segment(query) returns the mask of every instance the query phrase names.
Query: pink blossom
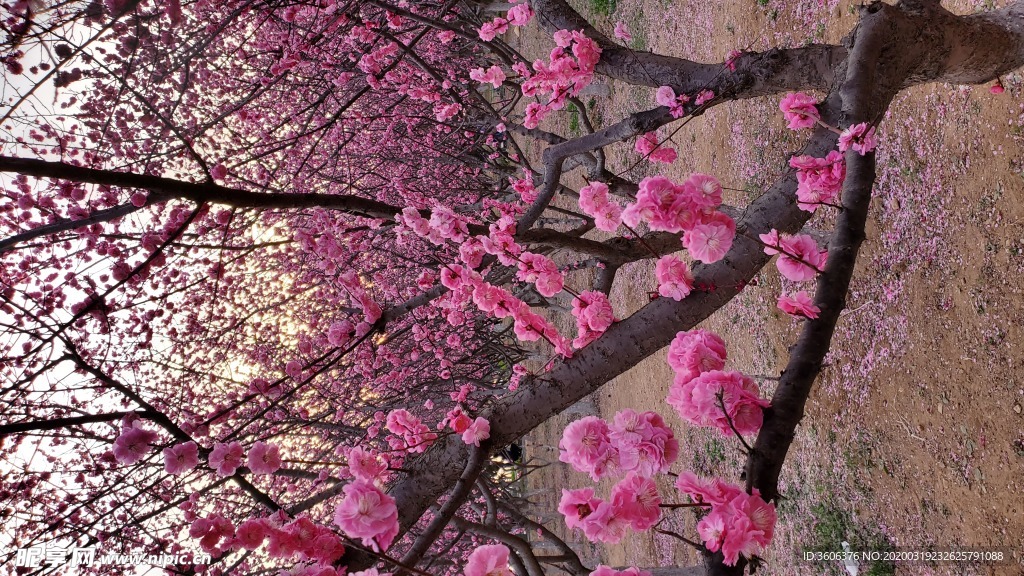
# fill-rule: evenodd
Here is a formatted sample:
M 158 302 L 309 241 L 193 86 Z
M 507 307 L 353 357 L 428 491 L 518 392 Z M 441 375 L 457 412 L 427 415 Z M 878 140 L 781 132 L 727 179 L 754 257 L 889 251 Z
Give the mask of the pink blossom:
M 371 482 L 361 479 L 357 479 L 343 487 L 345 498 L 335 509 L 334 521 L 349 537 L 361 539 L 363 545 L 371 547 L 375 551 L 384 551 L 390 546 L 399 529 L 397 508 L 394 499 L 379 489 Z
M 814 98 L 802 93 L 788 93 L 781 101 L 779 107 L 788 123 L 788 127 L 792 130 L 796 130 L 814 127 L 820 117 L 819 113 L 816 107 L 817 102 Z
M 634 530 L 640 531 L 648 529 L 658 522 L 661 516 L 660 509 L 661 500 L 654 482 L 649 478 L 631 472 L 613 487 L 611 494 L 611 502 L 616 510 L 616 514 L 624 521 L 629 523 Z
M 543 296 L 548 297 L 553 296 L 562 290 L 564 283 L 564 278 L 554 261 L 544 255 L 527 252 L 520 254 L 519 271 L 516 276 L 521 280 L 534 283 L 538 292 Z
M 464 571 L 464 576 L 515 576 L 508 565 L 509 559 L 509 549 L 503 545 L 483 545 L 474 550 L 469 556 Z
M 670 344 L 667 359 L 670 366 L 673 370 L 688 378 L 694 377 L 704 372 L 724 369 L 727 352 L 724 340 L 715 333 L 701 329 L 695 329 L 688 332 L 679 332 Z
M 777 517 L 774 506 L 765 502 L 756 490 L 751 494 L 744 493 L 739 487 L 718 479 L 702 480 L 687 471 L 678 478 L 677 487 L 691 496 L 695 501 L 711 504 L 711 511 L 697 524 L 697 530 L 706 547 L 712 551 L 722 550 L 725 565 L 735 565 L 740 556 L 750 558 L 760 553 L 771 542 Z
M 611 544 L 618 543 L 622 538 L 630 526 L 629 522 L 619 514 L 619 510 L 610 502 L 602 501 L 594 511 L 583 522 L 583 533 L 589 540 Z
M 698 93 L 695 99 L 695 106 L 701 106 L 707 102 L 711 101 L 715 97 L 714 92 L 708 90 L 703 90 Z
M 798 187 L 797 192 L 799 208 L 809 212 L 814 212 L 821 203 L 832 203 L 840 192 L 845 178 L 846 169 L 844 157 L 840 152 L 833 150 L 824 158 L 816 158 L 809 156 L 797 156 L 790 159 L 790 165 L 797 170 Z
M 866 123 L 861 123 L 849 127 L 842 132 L 839 138 L 838 143 L 839 151 L 844 152 L 852 148 L 856 152 L 862 156 L 872 151 L 876 148 L 878 142 L 876 137 L 875 128 Z
M 614 37 L 622 40 L 628 43 L 633 39 L 625 23 L 617 21 L 614 26 L 613 33 Z
M 145 192 L 134 192 L 130 198 L 130 202 L 133 206 L 137 207 L 141 207 L 145 205 L 148 197 L 148 194 Z
M 744 492 L 737 486 L 726 482 L 718 478 L 702 479 L 691 472 L 687 471 L 680 474 L 675 482 L 678 490 L 690 496 L 694 502 L 719 505 L 727 503 Z
M 712 263 L 722 259 L 726 254 L 731 246 L 735 235 L 735 223 L 730 217 L 721 213 L 716 213 L 716 219 L 707 219 L 700 224 L 696 225 L 684 235 L 684 244 L 692 257 L 696 260 L 706 263 Z
M 218 163 L 210 169 L 210 174 L 213 179 L 218 180 L 224 180 L 227 176 L 228 172 L 226 167 L 222 163 Z
M 262 519 L 248 519 L 240 524 L 237 529 L 235 534 L 236 540 L 241 547 L 248 550 L 254 550 L 261 546 L 266 537 L 267 533 L 266 525 Z
M 634 228 L 641 219 L 648 221 L 652 231 L 680 232 L 692 228 L 698 220 L 696 207 L 683 186 L 677 186 L 667 178 L 660 176 L 643 178 L 640 183 L 635 203 L 626 208 L 622 214 L 623 222 Z
M 733 436 L 732 427 L 741 434 L 754 434 L 760 429 L 763 419 L 763 407 L 769 406 L 769 402 L 759 397 L 759 391 L 756 383 L 750 378 L 738 372 L 727 372 L 713 370 L 688 379 L 677 377 L 670 389 L 667 402 L 674 407 L 682 418 L 697 426 L 717 428 L 724 435 Z
M 679 301 L 686 297 L 692 291 L 694 279 L 685 261 L 674 255 L 667 255 L 660 258 L 657 262 L 655 270 L 658 287 L 658 291 L 661 296 L 673 298 L 674 300 Z
M 358 447 L 353 447 L 347 451 L 347 458 L 349 470 L 355 478 L 370 481 L 378 480 L 387 468 L 387 464 L 382 461 L 376 454 Z
M 692 173 L 683 186 L 685 192 L 694 204 L 706 211 L 718 208 L 722 203 L 722 198 L 723 190 L 719 181 L 713 176 L 701 173 Z
M 479 447 L 480 442 L 489 438 L 490 432 L 490 425 L 488 420 L 482 417 L 477 417 L 473 422 L 462 434 L 462 438 L 463 442 Z
M 558 506 L 558 511 L 565 516 L 566 525 L 571 529 L 582 528 L 584 522 L 589 515 L 598 508 L 602 501 L 594 496 L 594 491 L 592 488 L 569 490 L 562 489 L 562 497 Z
M 478 82 L 485 83 L 489 83 L 495 88 L 499 88 L 507 77 L 504 72 L 498 65 L 493 65 L 485 71 L 481 68 L 472 69 L 469 74 L 470 78 Z
M 674 149 L 663 144 L 659 144 L 657 135 L 653 132 L 648 132 L 637 139 L 635 147 L 636 151 L 651 161 L 660 163 L 671 164 L 677 159 L 677 153 Z
M 775 264 L 782 275 L 788 279 L 795 281 L 803 281 L 813 279 L 818 272 L 824 268 L 827 262 L 827 250 L 819 250 L 817 244 L 813 238 L 808 235 L 799 235 L 795 236 L 783 236 L 780 243 L 781 253 Z
M 609 472 L 609 466 L 614 463 L 617 456 L 610 442 L 608 426 L 606 422 L 594 416 L 587 416 L 569 424 L 565 429 L 559 445 L 560 451 L 559 461 L 568 463 L 577 471 L 589 473 L 593 480 L 597 481 Z
M 247 466 L 254 474 L 261 475 L 268 475 L 273 473 L 280 469 L 282 462 L 277 445 L 257 441 L 250 449 L 247 456 Z
M 990 93 L 998 95 L 1004 93 L 1005 89 L 1001 82 L 998 78 L 995 83 L 989 88 Z
M 112 450 L 115 458 L 119 463 L 127 465 L 137 462 L 143 458 L 151 449 L 150 445 L 157 440 L 157 433 L 139 427 L 138 423 L 124 429 L 115 441 Z
M 166 472 L 172 475 L 179 475 L 195 468 L 198 464 L 198 446 L 193 440 L 166 448 L 162 452 Z
M 677 96 L 674 91 L 670 86 L 660 86 L 656 92 L 656 102 L 660 105 L 668 107 L 669 111 L 673 118 L 679 118 L 685 115 L 685 105 L 691 100 L 687 95 L 683 94 Z
M 817 318 L 820 312 L 820 308 L 814 305 L 812 299 L 806 291 L 800 291 L 792 295 L 781 294 L 777 303 L 779 308 L 783 311 L 795 317 L 805 317 L 811 319 Z
M 229 443 L 216 443 L 209 455 L 208 460 L 209 467 L 213 469 L 221 476 L 231 476 L 242 464 L 244 450 L 241 444 L 237 442 Z
M 665 423 L 659 414 L 652 411 L 638 413 L 630 409 L 625 409 L 615 414 L 609 437 L 613 447 L 618 454 L 617 465 L 621 471 L 634 472 L 642 476 L 650 477 L 658 473 L 667 472 L 678 456 L 679 445 L 671 429 Z
M 508 11 L 507 16 L 509 23 L 515 26 L 524 26 L 533 17 L 534 13 L 531 7 L 526 2 L 513 7 L 513 8 Z

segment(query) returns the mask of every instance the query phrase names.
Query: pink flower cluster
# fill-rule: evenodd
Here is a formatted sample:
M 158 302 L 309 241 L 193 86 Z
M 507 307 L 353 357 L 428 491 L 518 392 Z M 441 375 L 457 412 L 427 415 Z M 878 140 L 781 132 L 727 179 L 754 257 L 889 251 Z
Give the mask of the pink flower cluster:
M 217 555 L 231 549 L 255 550 L 268 541 L 267 552 L 271 558 L 293 558 L 297 556 L 301 561 L 313 561 L 317 571 L 309 573 L 319 576 L 338 576 L 330 565 L 344 554 L 344 546 L 340 538 L 329 529 L 314 523 L 304 516 L 289 522 L 282 511 L 265 518 L 251 518 L 244 521 L 236 528 L 224 517 L 217 515 L 194 519 L 189 530 L 189 536 L 200 539 L 200 546 L 209 553 Z
M 578 336 L 573 340 L 573 346 L 578 349 L 582 348 L 599 337 L 614 321 L 614 315 L 612 306 L 607 296 L 599 291 L 585 291 L 572 301 L 572 314 L 576 319 Z
M 554 35 L 556 46 L 550 54 L 548 63 L 538 59 L 533 64 L 533 73 L 529 72 L 524 66 L 518 69 L 525 79 L 522 85 L 523 96 L 530 97 L 543 93 L 550 95 L 547 104 L 531 103 L 526 107 L 524 125 L 528 128 L 535 128 L 550 111 L 562 109 L 568 96 L 577 96 L 592 80 L 595 67 L 600 58 L 601 50 L 597 43 L 584 35 L 583 31 L 558 30 Z M 571 50 L 572 56 L 566 53 L 567 48 Z
M 495 88 L 499 88 L 506 78 L 504 71 L 498 65 L 493 65 L 485 71 L 483 68 L 471 69 L 469 75 L 471 79 L 481 83 L 489 83 Z
M 193 441 L 189 441 L 166 448 L 162 451 L 166 473 L 173 475 L 179 475 L 191 470 L 197 466 L 199 461 L 197 444 Z
M 622 215 L 623 222 L 634 228 L 641 219 L 646 220 L 654 231 L 684 232 L 683 244 L 694 259 L 707 263 L 718 261 L 729 251 L 735 234 L 735 223 L 731 218 L 717 210 L 722 200 L 722 189 L 716 178 L 705 174 L 693 173 L 683 185 L 677 185 L 667 178 L 659 176 L 645 178 L 640 184 L 636 202 L 625 209 Z
M 571 529 L 580 529 L 589 540 L 607 543 L 617 543 L 625 534 L 627 527 L 638 531 L 647 530 L 656 524 L 661 516 L 660 507 L 661 499 L 654 481 L 647 477 L 631 472 L 613 487 L 610 500 L 606 501 L 595 497 L 593 488 L 565 490 L 557 510 L 565 516 L 567 526 Z
M 667 255 L 662 257 L 657 261 L 655 270 L 658 287 L 658 291 L 661 296 L 672 298 L 678 302 L 690 294 L 693 288 L 694 279 L 685 261 L 680 257 L 673 255 Z
M 614 472 L 634 472 L 647 476 L 667 471 L 678 455 L 678 443 L 671 430 L 657 413 L 650 411 L 640 413 L 627 409 L 616 414 L 612 425 L 594 416 L 587 416 L 568 425 L 559 444 L 561 461 L 569 464 L 578 471 L 588 473 L 595 482 Z
M 334 521 L 350 538 L 360 538 L 363 544 L 378 552 L 386 550 L 391 544 L 399 530 L 397 507 L 394 499 L 380 489 L 371 481 L 363 479 L 358 479 L 344 486 L 345 497 L 335 510 Z
M 673 89 L 669 86 L 660 86 L 656 92 L 655 100 L 659 105 L 668 107 L 673 118 L 679 118 L 685 115 L 685 106 L 691 99 L 685 94 L 676 95 Z
M 543 255 L 524 251 L 519 258 L 517 278 L 522 281 L 534 283 L 538 293 L 546 297 L 551 297 L 561 291 L 564 285 L 564 277 L 554 261 Z
M 434 433 L 415 416 L 404 409 L 397 409 L 388 414 L 386 420 L 386 428 L 396 436 L 388 437 L 388 442 L 393 450 L 406 451 L 413 453 L 423 453 L 438 436 Z
M 838 145 L 839 151 L 844 152 L 852 148 L 856 152 L 862 156 L 874 150 L 877 146 L 877 139 L 875 128 L 866 123 L 860 123 L 849 127 L 842 132 L 839 138 Z
M 769 233 L 758 235 L 764 246 L 764 252 L 769 255 L 779 254 L 776 264 L 781 274 L 789 280 L 799 282 L 812 279 L 827 265 L 827 250 L 820 250 L 815 240 L 808 235 L 795 235 L 779 234 L 777 230 L 773 229 Z
M 797 170 L 798 187 L 797 192 L 799 209 L 813 213 L 821 203 L 832 203 L 841 191 L 846 172 L 845 160 L 840 152 L 833 150 L 824 158 L 819 158 L 803 155 L 790 158 L 790 166 Z
M 769 405 L 768 401 L 761 398 L 755 381 L 739 372 L 724 372 L 726 353 L 724 341 L 714 333 L 698 329 L 690 332 L 679 332 L 670 346 L 668 360 L 676 375 L 666 400 L 679 413 L 680 417 L 697 426 L 716 428 L 725 435 L 733 435 L 733 428 L 740 434 L 755 434 L 763 424 L 763 408 Z
M 607 185 L 597 180 L 580 189 L 579 206 L 584 213 L 594 218 L 596 227 L 601 230 L 613 233 L 621 223 L 622 207 L 616 203 L 610 201 L 608 197 L 609 190 Z
M 396 216 L 396 220 L 403 224 L 419 236 L 426 239 L 436 245 L 442 245 L 446 239 L 458 243 L 464 242 L 468 235 L 468 228 L 466 222 L 445 206 L 438 206 L 432 210 L 430 219 L 423 218 L 417 209 L 412 207 L 405 208 L 400 216 Z
M 635 145 L 635 150 L 645 158 L 653 162 L 668 164 L 674 163 L 677 158 L 677 154 L 676 150 L 660 142 L 655 132 L 648 132 L 638 138 Z
M 814 127 L 821 116 L 816 108 L 817 102 L 812 96 L 797 92 L 799 93 L 788 93 L 781 101 L 779 107 L 788 123 L 788 127 L 792 130 L 797 130 Z
M 760 553 L 771 542 L 777 517 L 774 505 L 766 503 L 755 489 L 754 494 L 747 494 L 738 487 L 718 479 L 703 480 L 688 471 L 679 476 L 676 485 L 679 490 L 689 495 L 696 502 L 710 505 L 712 511 L 698 523 L 697 530 L 709 551 L 722 550 L 725 565 L 735 565 L 741 555 L 749 559 Z

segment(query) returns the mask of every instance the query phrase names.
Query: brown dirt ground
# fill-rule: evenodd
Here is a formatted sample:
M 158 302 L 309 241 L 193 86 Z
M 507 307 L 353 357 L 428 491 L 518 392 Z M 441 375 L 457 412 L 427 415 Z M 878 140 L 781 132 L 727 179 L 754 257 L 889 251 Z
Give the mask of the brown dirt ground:
M 1024 574 L 1024 485 L 1024 379 L 1018 374 L 1022 358 L 1024 242 L 1024 137 L 1020 77 L 1010 76 L 1005 95 L 991 95 L 985 87 L 962 88 L 938 85 L 917 88 L 898 98 L 881 129 L 880 178 L 854 286 L 826 369 L 819 379 L 786 467 L 778 533 L 767 556 L 767 574 L 845 574 L 840 564 L 805 563 L 797 555 L 808 545 L 835 550 L 844 538 L 856 547 L 926 548 L 1009 547 L 1013 561 L 997 567 L 944 564 L 882 564 L 861 566 L 870 574 Z M 757 2 L 695 3 L 649 0 L 626 4 L 579 0 L 572 3 L 605 31 L 620 19 L 632 28 L 635 47 L 718 62 L 731 48 L 818 40 L 837 42 L 856 22 L 850 2 Z M 565 528 L 555 509 L 562 487 L 586 487 L 590 479 L 557 462 L 557 444 L 566 423 L 590 412 L 609 418 L 621 408 L 658 410 L 676 430 L 684 450 L 673 471 L 689 469 L 738 481 L 742 458 L 735 440 L 684 425 L 663 401 L 673 376 L 660 352 L 605 386 L 576 411 L 545 423 L 528 437 L 528 457 L 554 464 L 533 475 L 534 513 L 552 527 Z M 721 105 L 672 136 L 681 160 L 661 173 L 680 180 L 693 170 L 716 174 L 726 186 L 749 191 L 732 193 L 727 202 L 742 206 L 753 192 L 776 178 L 799 140 L 784 128 L 774 100 Z M 760 274 L 759 282 L 704 324 L 729 343 L 729 368 L 774 377 L 784 367 L 800 326 L 774 308 L 781 281 L 772 265 Z M 600 547 L 568 534 L 589 564 L 650 566 L 694 563 L 695 557 L 685 544 L 645 532 L 628 536 L 620 545 Z M 654 286 L 652 262 L 623 269 L 612 294 L 617 316 L 625 317 L 643 305 Z M 614 122 L 628 112 L 653 106 L 652 91 L 612 83 L 610 98 L 598 100 L 591 111 L 600 125 Z M 551 43 L 537 31 L 526 31 L 517 39 L 526 53 L 544 54 Z M 608 155 L 617 169 L 628 169 L 638 159 L 630 142 Z M 692 518 L 677 512 L 663 525 L 696 539 Z M 541 126 L 568 135 L 574 123 L 565 115 Z M 961 14 L 987 7 L 961 2 L 947 6 Z M 667 478 L 662 493 L 666 501 L 679 501 Z M 636 180 L 655 171 L 647 165 L 629 172 Z M 813 219 L 813 227 L 828 230 L 827 216 Z M 763 395 L 771 396 L 771 380 L 764 380 Z

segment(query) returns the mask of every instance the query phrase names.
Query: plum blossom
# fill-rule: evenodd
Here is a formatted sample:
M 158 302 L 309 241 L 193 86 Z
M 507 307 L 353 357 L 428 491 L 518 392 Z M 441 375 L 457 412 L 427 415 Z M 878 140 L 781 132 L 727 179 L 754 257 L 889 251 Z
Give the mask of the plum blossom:
M 386 416 L 386 428 L 393 434 L 400 437 L 389 438 L 388 442 L 394 450 L 406 450 L 413 453 L 423 453 L 438 436 L 433 432 L 416 417 L 403 408 L 393 411 Z
M 216 443 L 209 455 L 208 460 L 208 464 L 210 468 L 215 470 L 219 476 L 231 476 L 242 464 L 244 450 L 241 444 L 237 442 L 231 442 L 229 443 Z
M 235 536 L 237 543 L 243 548 L 247 550 L 254 550 L 261 546 L 266 538 L 267 532 L 267 528 L 264 519 L 248 519 L 240 524 L 236 529 Z
M 483 545 L 474 550 L 468 557 L 464 572 L 464 576 L 515 576 L 509 566 L 509 549 L 503 545 Z
M 623 222 L 631 227 L 635 227 L 641 219 L 646 220 L 653 231 L 681 232 L 691 228 L 698 220 L 696 207 L 683 186 L 677 186 L 670 180 L 662 176 L 644 178 L 640 183 L 635 203 L 627 207 L 622 214 Z
M 759 235 L 760 239 L 765 246 L 764 251 L 767 255 L 781 254 L 775 264 L 782 275 L 788 279 L 799 282 L 814 278 L 819 271 L 823 270 L 827 262 L 827 250 L 819 250 L 817 244 L 813 238 L 808 235 L 802 235 L 792 236 L 784 234 L 780 236 L 774 228 L 770 233 Z
M 633 529 L 639 531 L 647 530 L 656 524 L 661 517 L 660 508 L 661 499 L 654 482 L 648 477 L 631 472 L 615 486 L 611 493 L 611 502 L 618 515 L 623 521 L 628 522 Z
M 489 438 L 490 432 L 490 424 L 488 420 L 482 417 L 477 417 L 465 430 L 462 434 L 462 438 L 463 442 L 479 447 L 480 442 Z
M 247 455 L 247 466 L 254 474 L 261 475 L 267 475 L 272 474 L 281 468 L 282 463 L 278 445 L 257 441 L 250 449 Z
M 635 145 L 635 150 L 649 160 L 653 162 L 669 164 L 673 163 L 677 158 L 677 153 L 675 149 L 667 146 L 663 143 L 659 143 L 658 138 L 655 132 L 648 132 L 638 138 Z
M 817 102 L 814 98 L 808 95 L 799 93 L 788 93 L 781 101 L 779 107 L 788 123 L 788 127 L 792 130 L 797 130 L 814 127 L 817 122 L 821 117 L 816 107 Z
M 614 321 L 614 315 L 612 307 L 607 295 L 598 291 L 585 291 L 572 301 L 572 314 L 576 319 L 578 336 L 572 343 L 575 348 L 582 348 L 600 336 Z
M 678 302 L 690 294 L 693 288 L 694 279 L 685 261 L 680 257 L 673 255 L 667 255 L 660 258 L 656 264 L 655 273 L 658 286 L 658 293 L 662 296 L 672 298 Z
M 583 523 L 584 536 L 593 541 L 611 544 L 618 543 L 625 535 L 627 530 L 630 526 L 630 522 L 621 515 L 619 510 L 610 502 L 602 501 Z
M 470 71 L 469 75 L 471 79 L 481 83 L 489 83 L 495 88 L 499 88 L 507 77 L 504 72 L 498 65 L 493 65 L 485 71 L 483 68 L 476 68 Z
M 685 115 L 685 106 L 691 99 L 685 94 L 676 95 L 673 89 L 669 86 L 660 86 L 656 92 L 655 99 L 659 105 L 668 107 L 673 118 L 679 118 Z
M 677 479 L 677 488 L 691 496 L 695 502 L 710 504 L 711 510 L 697 525 L 697 530 L 708 549 L 713 552 L 721 550 L 725 557 L 724 563 L 731 566 L 736 564 L 741 556 L 752 558 L 768 546 L 773 536 L 777 515 L 774 505 L 764 502 L 756 488 L 752 494 L 745 493 L 737 486 L 725 482 L 719 479 L 703 480 L 686 471 Z
M 363 544 L 378 552 L 386 550 L 391 544 L 399 529 L 397 508 L 393 498 L 376 487 L 372 482 L 362 479 L 357 479 L 343 487 L 345 497 L 335 510 L 334 521 L 349 537 L 361 539 Z
M 800 291 L 791 295 L 781 294 L 778 300 L 778 306 L 781 310 L 794 317 L 805 317 L 811 319 L 817 318 L 820 312 L 820 308 L 814 305 L 812 299 L 806 291 Z
M 740 434 L 755 434 L 760 428 L 763 421 L 763 408 L 769 405 L 768 401 L 760 398 L 757 384 L 750 378 L 738 372 L 725 372 L 718 370 L 712 370 L 691 378 L 677 376 L 669 391 L 667 402 L 676 409 L 681 418 L 697 426 L 717 428 L 724 435 L 733 435 L 733 427 Z
M 150 445 L 157 440 L 157 433 L 141 428 L 137 421 L 124 429 L 114 442 L 112 451 L 116 460 L 122 464 L 128 465 L 139 461 L 151 450 Z
M 559 444 L 560 453 L 559 460 L 569 464 L 578 471 L 588 473 L 595 482 L 610 472 L 610 466 L 614 465 L 618 455 L 611 444 L 609 436 L 609 427 L 605 421 L 594 416 L 587 416 L 568 425 L 563 432 L 563 436 Z
M 507 14 L 507 19 L 509 23 L 515 26 L 523 26 L 527 24 L 534 14 L 533 10 L 528 3 L 522 3 L 510 9 Z
M 378 480 L 387 469 L 387 464 L 382 461 L 376 454 L 358 447 L 353 447 L 348 450 L 347 455 L 348 466 L 349 470 L 355 478 L 370 481 Z
M 711 101 L 715 97 L 714 92 L 708 90 L 703 90 L 698 93 L 695 99 L 695 106 L 701 106 L 707 102 Z
M 824 158 L 817 158 L 809 156 L 796 156 L 790 159 L 790 166 L 797 170 L 798 188 L 797 187 L 798 207 L 803 211 L 814 212 L 819 205 L 825 203 L 832 203 L 840 193 L 846 172 L 845 159 L 840 152 L 833 150 Z
M 193 440 L 166 448 L 162 452 L 166 472 L 172 475 L 179 475 L 195 468 L 198 464 L 198 446 Z
M 585 521 L 589 515 L 595 511 L 602 502 L 600 499 L 594 497 L 594 490 L 591 488 L 581 488 L 583 489 L 566 490 L 562 489 L 562 497 L 558 506 L 558 511 L 565 516 L 566 525 L 571 529 L 582 528 Z
M 684 235 L 683 242 L 693 259 L 706 263 L 712 263 L 722 259 L 728 253 L 735 236 L 735 222 L 728 216 L 717 211 L 710 217 L 702 218 L 701 223 L 696 225 Z
M 526 282 L 534 282 L 538 293 L 546 297 L 553 296 L 562 290 L 564 283 L 564 278 L 554 261 L 544 255 L 527 252 L 520 254 L 519 270 L 516 278 Z
M 874 127 L 866 123 L 860 123 L 849 127 L 842 132 L 839 138 L 838 143 L 839 151 L 844 152 L 852 148 L 856 152 L 862 156 L 872 151 L 876 148 L 878 141 Z
M 720 370 L 724 368 L 727 352 L 724 340 L 715 333 L 701 329 L 695 329 L 688 332 L 679 332 L 670 344 L 667 360 L 671 368 L 684 379 L 693 378 L 702 373 L 713 370 Z
M 627 43 L 633 40 L 633 38 L 628 29 L 626 24 L 621 21 L 617 21 L 614 26 L 613 33 L 614 37 L 622 40 Z
M 603 231 L 614 232 L 621 223 L 622 207 L 615 203 L 610 201 L 608 197 L 608 186 L 602 182 L 594 181 L 580 189 L 579 206 L 584 213 L 595 218 L 595 226 Z
M 617 454 L 618 468 L 623 471 L 632 472 L 647 477 L 660 473 L 667 472 L 678 456 L 679 445 L 670 427 L 667 426 L 660 415 L 652 411 L 638 413 L 631 409 L 625 409 L 615 414 L 613 422 L 610 427 L 609 438 Z

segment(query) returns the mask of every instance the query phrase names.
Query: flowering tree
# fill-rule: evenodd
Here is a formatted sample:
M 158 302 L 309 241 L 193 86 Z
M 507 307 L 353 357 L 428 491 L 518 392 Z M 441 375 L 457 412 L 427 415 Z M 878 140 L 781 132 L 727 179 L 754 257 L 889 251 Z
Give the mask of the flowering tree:
M 679 497 L 704 514 L 693 542 L 704 553 L 707 574 L 741 574 L 771 542 L 780 470 L 842 310 L 864 228 L 874 175 L 875 127 L 898 92 L 920 82 L 984 83 L 1024 64 L 1023 5 L 960 18 L 928 0 L 870 4 L 844 44 L 737 53 L 714 65 L 628 49 L 593 27 L 562 0 L 530 0 L 493 19 L 462 2 L 208 2 L 116 0 L 46 4 L 21 0 L 4 4 L 5 54 L 2 229 L 3 393 L 4 523 L 16 526 L 5 562 L 14 562 L 14 549 L 55 541 L 157 550 L 204 549 L 216 563 L 179 566 L 177 572 L 259 572 L 275 566 L 318 576 L 365 570 L 436 574 L 543 574 L 546 568 L 523 533 L 539 531 L 565 553 L 546 562 L 576 574 L 615 575 L 609 567 L 586 567 L 552 531 L 523 515 L 492 473 L 491 454 L 670 343 L 668 361 L 678 374 L 667 401 L 686 420 L 736 438 L 748 452 L 744 485 L 678 472 Z M 694 174 L 681 183 L 658 175 L 635 183 L 611 172 L 604 161 L 626 140 L 653 162 L 675 162 L 656 129 L 732 100 L 776 96 L 791 129 L 809 131 L 806 145 L 777 183 L 745 207 L 724 207 L 721 186 L 712 175 Z M 623 476 L 606 502 L 587 487 L 567 492 L 560 508 L 569 527 L 604 542 L 657 525 L 663 505 L 650 477 L 670 471 L 679 446 L 658 413 L 625 411 L 610 423 L 587 417 L 566 428 L 561 458 L 594 477 Z M 780 308 L 807 320 L 773 396 L 765 399 L 751 378 L 725 369 L 726 342 L 694 327 L 737 294 L 775 256 L 780 274 L 815 287 L 779 297 Z M 596 75 L 651 88 L 658 105 L 570 140 L 540 128 L 548 117 L 575 99 Z M 623 264 L 653 258 L 661 297 L 619 321 L 607 297 Z M 550 57 L 530 63 L 500 37 L 510 26 L 541 25 L 553 35 Z M 833 211 L 837 219 L 827 249 L 801 230 L 816 212 Z M 566 277 L 585 267 L 596 269 L 594 285 L 576 291 Z M 566 182 L 569 171 L 583 171 L 590 184 L 574 191 Z M 520 148 L 527 141 L 545 146 L 537 161 Z M 559 328 L 558 314 L 571 314 L 575 335 Z

